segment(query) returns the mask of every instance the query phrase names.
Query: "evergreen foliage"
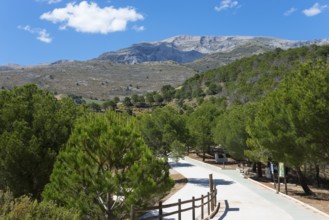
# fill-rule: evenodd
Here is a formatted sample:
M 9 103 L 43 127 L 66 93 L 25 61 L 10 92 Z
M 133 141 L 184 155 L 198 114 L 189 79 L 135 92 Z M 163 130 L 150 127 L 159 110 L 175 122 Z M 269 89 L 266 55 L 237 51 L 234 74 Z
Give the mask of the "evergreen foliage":
M 146 104 L 151 105 L 155 102 L 153 96 L 155 95 L 152 93 L 146 93 L 145 98 Z
M 210 147 L 214 144 L 213 133 L 212 131 L 215 126 L 215 121 L 216 117 L 220 114 L 219 108 L 214 104 L 209 101 L 202 103 L 194 112 L 189 115 L 188 122 L 188 126 L 190 133 L 193 138 L 194 148 L 199 151 L 203 153 L 203 162 L 205 159 L 205 154 L 210 152 Z
M 313 46 L 286 50 L 278 49 L 271 52 L 239 60 L 230 64 L 193 77 L 186 81 L 176 92 L 176 97 L 186 113 L 190 114 L 189 127 L 196 144 L 203 147 L 205 153 L 207 144 L 201 144 L 202 131 L 207 135 L 206 128 L 199 128 L 207 121 L 205 117 L 206 113 L 197 115 L 198 109 L 204 105 L 204 100 L 212 100 L 223 97 L 227 98 L 228 108 L 216 119 L 217 125 L 214 130 L 214 140 L 216 144 L 221 144 L 227 152 L 237 159 L 247 157 L 250 161 L 267 163 L 269 159 L 275 162 L 282 161 L 297 172 L 305 192 L 311 193 L 300 170 L 301 165 L 305 163 L 311 163 L 317 166 L 322 162 L 328 162 L 328 116 L 328 80 L 329 74 L 328 70 L 329 46 Z M 193 105 L 187 106 L 183 100 L 194 98 L 200 106 L 192 110 Z M 208 135 L 209 147 L 213 138 Z M 211 97 L 204 97 L 204 92 Z M 212 111 L 209 106 L 208 111 Z
M 206 72 L 202 74 L 197 74 L 184 82 L 182 86 L 178 89 L 176 91 L 175 97 L 179 99 L 189 99 L 208 94 L 208 95 L 225 96 L 229 99 L 231 103 L 242 104 L 251 101 L 257 101 L 264 96 L 270 91 L 277 87 L 281 79 L 287 74 L 294 71 L 298 67 L 300 63 L 311 62 L 317 62 L 317 60 L 328 60 L 329 46 L 319 46 L 313 45 L 308 47 L 303 47 L 285 50 L 279 49 L 262 54 L 242 59 L 224 66 Z
M 44 187 L 48 182 L 56 156 L 61 147 L 66 143 L 72 129 L 74 121 L 81 113 L 72 100 L 67 98 L 59 101 L 50 92 L 41 90 L 33 84 L 15 88 L 11 91 L 4 90 L 0 92 L 0 171 L 0 187 L 8 186 L 15 196 L 19 196 L 25 194 L 31 194 L 33 198 L 39 198 Z
M 170 85 L 164 85 L 161 89 L 161 91 L 163 98 L 166 102 L 170 102 L 174 97 L 175 93 L 175 88 Z
M 186 125 L 186 121 L 184 116 L 179 114 L 178 111 L 171 107 L 167 106 L 162 108 L 157 108 L 150 114 L 144 114 L 140 122 L 140 128 L 143 136 L 146 143 L 151 149 L 154 155 L 159 155 L 163 156 L 168 157 L 171 151 L 176 158 L 182 156 L 185 151 L 185 145 L 189 139 L 189 134 Z
M 281 161 L 291 167 L 295 168 L 305 193 L 311 193 L 300 170 L 301 165 L 307 162 L 316 162 L 319 160 L 327 161 L 329 153 L 328 143 L 329 137 L 327 132 L 329 124 L 328 118 L 329 110 L 328 108 L 329 100 L 328 90 L 329 86 L 329 66 L 321 62 L 302 65 L 299 70 L 287 75 L 277 90 L 274 91 L 263 99 L 260 103 L 255 119 L 248 127 L 248 132 L 251 137 L 248 141 L 248 144 L 254 152 L 260 149 L 264 149 L 268 151 L 270 156 L 276 161 Z
M 108 112 L 104 115 L 90 114 L 78 121 L 71 135 L 66 148 L 61 151 L 56 161 L 53 172 L 51 176 L 51 181 L 46 187 L 43 196 L 46 201 L 54 201 L 59 205 L 80 210 L 83 215 L 88 216 L 93 219 L 119 219 L 125 217 L 129 211 L 130 205 L 135 204 L 138 208 L 148 204 L 153 196 L 158 195 L 166 191 L 172 186 L 172 182 L 169 177 L 169 172 L 167 164 L 163 160 L 153 157 L 151 152 L 145 144 L 137 128 L 135 119 L 131 117 L 117 114 L 113 112 Z
M 169 177 L 167 159 L 170 155 L 177 159 L 185 154 L 186 149 L 192 147 L 198 152 L 202 152 L 205 161 L 205 154 L 210 152 L 210 147 L 219 144 L 236 159 L 246 159 L 256 162 L 279 161 L 296 170 L 305 193 L 311 193 L 300 168 L 305 163 L 318 164 L 329 161 L 329 91 L 329 67 L 328 62 L 329 46 L 311 46 L 287 50 L 277 49 L 271 52 L 243 59 L 203 74 L 197 74 L 188 80 L 177 90 L 168 85 L 163 86 L 160 93 L 152 92 L 142 96 L 135 95 L 124 99 L 123 103 L 132 114 L 131 106 L 144 107 L 146 102 L 149 106 L 162 105 L 174 100 L 181 112 L 171 107 L 155 108 L 150 114 L 144 113 L 138 122 L 132 117 L 117 114 L 111 111 L 103 114 L 99 105 L 89 104 L 97 113 L 87 113 L 77 107 L 71 99 L 56 100 L 50 92 L 41 90 L 36 85 L 29 85 L 0 92 L 0 190 L 8 187 L 14 194 L 5 193 L 2 198 L 8 198 L 8 202 L 0 199 L 0 218 L 9 219 L 21 218 L 30 219 L 39 219 L 43 216 L 50 219 L 69 219 L 80 218 L 103 219 L 120 219 L 126 217 L 131 204 L 141 208 L 153 202 L 173 185 Z M 120 98 L 117 97 L 103 104 L 103 109 L 115 109 Z M 42 195 L 44 199 L 40 204 L 34 199 L 40 199 L 45 185 L 48 181 L 51 173 L 50 181 Z M 85 112 L 85 116 L 76 123 L 73 131 L 73 124 Z
M 101 112 L 102 109 L 100 104 L 99 104 L 95 102 L 92 102 L 88 104 L 88 106 L 92 111 L 97 112 Z
M 127 107 L 128 107 L 132 106 L 131 99 L 130 97 L 125 97 L 123 101 L 123 104 Z
M 75 209 L 67 209 L 63 207 L 59 207 L 52 202 L 47 202 L 45 201 L 39 202 L 30 198 L 29 196 L 24 195 L 18 198 L 14 198 L 12 194 L 8 191 L 4 192 L 0 191 L 0 198 L 1 196 L 0 205 L 0 219 L 4 219 L 4 220 L 8 219 L 15 220 L 23 219 L 28 220 L 55 220 L 53 219 L 62 220 L 76 220 L 81 219 L 79 211 Z
M 113 100 L 111 100 L 104 102 L 102 105 L 103 109 L 106 110 L 115 110 L 117 106 L 117 102 Z
M 114 104 L 118 104 L 120 102 L 120 98 L 116 96 L 113 98 L 113 101 L 116 103 Z
M 153 98 L 157 105 L 161 105 L 164 100 L 162 96 L 160 94 L 156 93 L 157 94 L 154 94 Z
M 228 109 L 221 115 L 217 118 L 216 123 L 216 127 L 214 130 L 214 139 L 216 143 L 221 145 L 232 157 L 238 160 L 241 160 L 246 158 L 244 154 L 247 149 L 246 141 L 249 136 L 246 130 L 247 123 L 251 120 L 256 111 L 256 103 L 249 103 L 242 105 L 234 106 Z

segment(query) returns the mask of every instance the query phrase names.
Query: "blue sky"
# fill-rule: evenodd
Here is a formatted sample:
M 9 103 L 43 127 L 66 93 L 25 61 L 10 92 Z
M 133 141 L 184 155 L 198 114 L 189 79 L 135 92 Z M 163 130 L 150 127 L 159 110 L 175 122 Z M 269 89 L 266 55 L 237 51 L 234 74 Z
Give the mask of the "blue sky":
M 0 10 L 0 64 L 14 64 L 27 65 L 53 62 L 61 59 L 86 60 L 94 58 L 104 52 L 117 50 L 136 43 L 161 40 L 177 35 L 220 36 L 236 35 L 253 36 L 267 36 L 293 40 L 309 40 L 329 38 L 329 0 L 207 0 L 95 0 L 91 1 L 51 0 L 2 0 Z

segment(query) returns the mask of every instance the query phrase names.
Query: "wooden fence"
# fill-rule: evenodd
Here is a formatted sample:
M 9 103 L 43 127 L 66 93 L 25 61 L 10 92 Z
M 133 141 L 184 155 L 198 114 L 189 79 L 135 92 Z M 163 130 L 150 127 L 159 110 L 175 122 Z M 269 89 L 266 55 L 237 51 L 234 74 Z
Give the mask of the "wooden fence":
M 183 201 L 182 202 L 180 198 L 177 203 L 167 204 L 163 205 L 161 201 L 160 201 L 158 206 L 149 207 L 142 209 L 136 209 L 132 205 L 130 215 L 130 220 L 137 220 L 135 219 L 146 220 L 157 219 L 161 220 L 165 217 L 173 215 L 178 213 L 178 220 L 182 220 L 181 213 L 192 210 L 192 220 L 196 220 L 195 212 L 197 208 L 201 208 L 201 219 L 209 219 L 213 217 L 217 212 L 220 206 L 220 203 L 217 204 L 217 190 L 215 186 L 211 191 L 206 194 L 208 195 L 203 195 L 199 198 L 192 197 L 192 199 L 190 200 Z M 137 217 L 139 213 L 146 213 L 153 210 L 158 210 L 158 214 L 151 216 L 143 218 L 144 217 Z M 173 207 L 177 206 L 177 211 L 163 213 L 163 209 Z M 182 209 L 182 204 L 187 204 L 191 202 L 191 207 Z M 199 205 L 195 205 L 197 201 L 201 201 Z M 205 218 L 205 207 L 207 214 Z

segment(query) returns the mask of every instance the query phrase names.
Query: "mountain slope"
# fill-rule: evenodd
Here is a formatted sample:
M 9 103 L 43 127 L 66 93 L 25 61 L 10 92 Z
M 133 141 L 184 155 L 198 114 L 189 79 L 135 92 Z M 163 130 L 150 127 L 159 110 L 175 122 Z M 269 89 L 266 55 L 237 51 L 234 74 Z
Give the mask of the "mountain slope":
M 14 70 L 22 67 L 18 66 L 20 65 L 14 64 L 8 64 L 6 65 L 0 65 L 0 71 L 9 70 Z
M 0 71 L 0 89 L 10 88 L 28 83 L 35 83 L 42 88 L 46 88 L 50 90 L 58 93 L 79 95 L 90 98 L 107 99 L 116 96 L 129 96 L 133 94 L 143 94 L 150 91 L 157 91 L 164 85 L 168 84 L 176 86 L 184 82 L 188 78 L 192 77 L 196 72 L 190 68 L 171 62 L 158 62 L 129 65 L 119 64 L 108 61 L 93 60 L 85 62 L 60 62 L 45 66 L 41 66 L 4 71 Z
M 166 61 L 170 60 L 179 63 L 185 63 L 192 62 L 203 57 L 210 54 L 221 53 L 231 53 L 238 48 L 249 47 L 252 45 L 257 46 L 265 50 L 272 50 L 276 48 L 286 49 L 315 44 L 321 45 L 325 44 L 329 44 L 329 39 L 326 39 L 314 41 L 293 41 L 267 37 L 237 36 L 222 36 L 218 37 L 204 36 L 194 36 L 182 35 L 156 42 L 136 44 L 130 47 L 113 52 L 108 52 L 101 55 L 95 59 L 102 60 L 110 60 L 114 62 L 126 64 L 133 64 L 154 61 Z
M 99 99 L 107 99 L 114 96 L 128 96 L 134 94 L 142 94 L 146 92 L 159 90 L 164 85 L 168 84 L 176 86 L 198 73 L 225 65 L 243 57 L 247 57 L 273 50 L 277 47 L 288 48 L 315 43 L 319 45 L 329 43 L 329 39 L 314 41 L 291 41 L 272 38 L 260 37 L 209 37 L 187 36 L 179 36 L 156 42 L 136 44 L 129 48 L 123 49 L 116 52 L 105 53 L 98 58 L 89 61 L 81 62 L 66 60 L 60 60 L 47 65 L 24 66 L 12 65 L 0 66 L 0 89 L 10 88 L 28 83 L 35 83 L 43 88 L 47 88 L 58 93 L 78 95 L 86 97 L 96 97 Z
M 193 69 L 197 71 L 198 72 L 203 72 L 220 67 L 242 58 L 247 57 L 259 54 L 273 50 L 263 45 L 255 43 L 248 43 L 244 45 L 237 47 L 233 50 L 229 52 L 223 52 L 215 53 L 207 55 L 200 59 L 194 61 L 190 63 L 184 64 L 184 65 Z
M 214 96 L 228 100 L 230 104 L 239 104 L 257 100 L 268 92 L 274 89 L 287 74 L 293 74 L 301 69 L 305 64 L 317 65 L 317 62 L 329 63 L 329 45 L 320 46 L 312 45 L 312 46 L 296 48 L 286 50 L 278 49 L 263 54 L 255 55 L 251 57 L 243 58 L 224 66 L 198 74 L 187 80 L 183 84 L 176 92 L 177 99 L 187 99 L 203 97 L 207 95 Z
M 155 44 L 149 43 L 145 43 L 134 45 L 132 47 L 120 50 L 116 52 L 109 52 L 103 54 L 96 59 L 101 60 L 110 60 L 117 63 L 128 64 L 136 64 L 145 62 L 164 61 L 174 61 L 180 63 L 184 63 L 191 62 L 204 56 L 203 54 L 193 50 L 191 51 L 184 51 L 177 49 L 179 48 L 172 47 L 172 45 L 168 43 L 162 42 L 164 43 Z

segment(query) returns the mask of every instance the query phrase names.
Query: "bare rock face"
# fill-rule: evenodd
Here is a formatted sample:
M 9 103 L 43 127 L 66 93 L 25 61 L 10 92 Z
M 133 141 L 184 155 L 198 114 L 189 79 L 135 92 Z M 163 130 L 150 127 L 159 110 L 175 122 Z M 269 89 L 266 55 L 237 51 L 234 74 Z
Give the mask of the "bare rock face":
M 117 63 L 130 64 L 157 61 L 168 61 L 170 60 L 179 63 L 190 63 L 207 55 L 217 53 L 229 53 L 239 48 L 252 45 L 264 48 L 267 50 L 272 50 L 276 48 L 286 49 L 291 48 L 314 44 L 322 45 L 325 44 L 329 44 L 329 39 L 309 41 L 295 41 L 266 37 L 240 36 L 221 36 L 217 37 L 213 36 L 196 36 L 182 35 L 166 39 L 162 41 L 136 44 L 128 48 L 122 49 L 115 52 L 108 52 L 101 55 L 96 59 L 103 60 L 110 60 Z
M 204 56 L 204 54 L 194 50 L 188 50 L 184 51 L 177 48 L 171 43 L 162 42 L 160 43 L 145 43 L 137 44 L 125 49 L 120 50 L 116 52 L 110 52 L 102 54 L 102 55 L 96 59 L 105 60 L 110 60 L 117 63 L 128 64 L 134 64 L 146 62 L 150 62 L 169 61 L 169 60 L 174 61 L 178 63 L 186 63 L 191 62 Z

